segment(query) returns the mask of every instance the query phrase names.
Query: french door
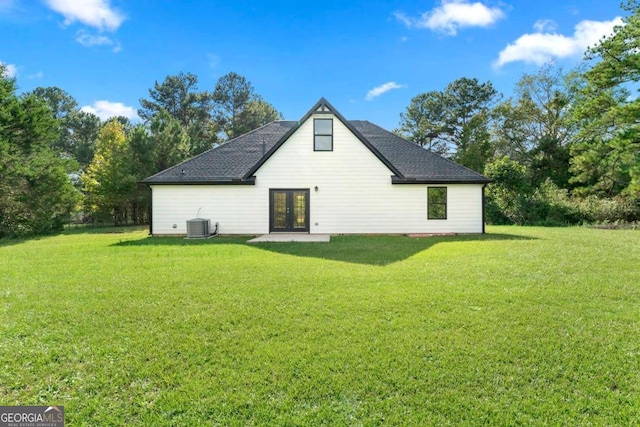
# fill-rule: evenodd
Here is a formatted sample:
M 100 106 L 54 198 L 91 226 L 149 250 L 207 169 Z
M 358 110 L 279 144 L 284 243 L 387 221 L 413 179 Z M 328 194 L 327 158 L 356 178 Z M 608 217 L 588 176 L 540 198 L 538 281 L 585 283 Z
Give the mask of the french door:
M 272 189 L 270 192 L 270 232 L 309 232 L 309 189 L 294 190 L 288 189 L 276 190 Z

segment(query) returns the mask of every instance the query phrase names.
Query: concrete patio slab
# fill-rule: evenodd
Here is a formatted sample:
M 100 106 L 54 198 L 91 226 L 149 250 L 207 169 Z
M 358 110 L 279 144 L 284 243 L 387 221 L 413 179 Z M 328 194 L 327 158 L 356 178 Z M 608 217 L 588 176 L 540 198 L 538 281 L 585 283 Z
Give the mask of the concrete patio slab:
M 268 234 L 257 237 L 247 241 L 247 243 L 281 242 L 330 242 L 330 235 L 326 234 L 312 234 L 290 233 L 277 233 L 275 234 Z

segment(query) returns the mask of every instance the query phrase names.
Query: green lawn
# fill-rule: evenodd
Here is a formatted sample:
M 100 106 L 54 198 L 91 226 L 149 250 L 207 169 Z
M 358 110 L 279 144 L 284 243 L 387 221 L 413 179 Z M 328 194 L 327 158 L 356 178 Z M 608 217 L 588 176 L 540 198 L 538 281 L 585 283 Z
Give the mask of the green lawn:
M 331 243 L 247 245 L 242 238 L 217 238 L 204 241 L 147 237 L 145 230 L 116 233 L 78 232 L 32 240 L 0 242 L 0 405 L 64 405 L 68 425 L 507 425 L 636 425 L 640 423 L 640 231 L 551 228 L 490 227 L 486 236 L 421 238 L 395 237 L 334 237 Z

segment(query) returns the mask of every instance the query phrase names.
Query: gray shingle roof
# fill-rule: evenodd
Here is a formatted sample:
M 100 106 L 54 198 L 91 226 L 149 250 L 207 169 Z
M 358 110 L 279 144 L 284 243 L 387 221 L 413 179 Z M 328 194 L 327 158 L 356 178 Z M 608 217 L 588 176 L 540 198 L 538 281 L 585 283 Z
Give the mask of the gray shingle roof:
M 169 184 L 174 183 L 192 184 L 201 183 L 249 183 L 253 181 L 243 179 L 247 173 L 263 156 L 263 140 L 264 142 L 264 152 L 268 152 L 285 134 L 298 124 L 294 121 L 275 121 L 231 140 L 224 144 L 203 153 L 145 179 L 143 182 L 152 184 L 157 183 Z
M 367 121 L 347 121 L 323 98 L 299 121 L 278 121 L 268 124 L 145 179 L 144 183 L 157 184 L 253 184 L 255 180 L 252 176 L 260 167 L 312 113 L 321 105 L 325 105 L 384 163 L 394 172 L 392 183 L 486 183 L 491 181 L 480 174 L 442 157 L 377 126 Z
M 415 181 L 424 182 L 440 182 L 444 183 L 465 182 L 469 183 L 473 182 L 480 183 L 491 181 L 479 173 L 457 164 L 437 154 L 423 148 L 367 121 L 350 121 L 353 127 L 384 157 L 403 175 L 393 181 L 398 183 L 403 182 L 411 183 Z

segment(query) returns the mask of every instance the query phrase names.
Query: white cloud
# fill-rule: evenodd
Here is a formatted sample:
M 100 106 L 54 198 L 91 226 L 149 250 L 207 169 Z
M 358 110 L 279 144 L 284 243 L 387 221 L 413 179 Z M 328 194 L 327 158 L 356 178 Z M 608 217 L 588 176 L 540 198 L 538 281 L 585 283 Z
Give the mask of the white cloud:
M 577 43 L 584 49 L 590 46 L 595 46 L 603 37 L 612 35 L 615 27 L 625 25 L 621 17 L 617 17 L 610 21 L 591 21 L 585 20 L 576 25 L 574 37 Z
M 28 75 L 27 78 L 32 79 L 42 79 L 44 75 L 42 71 L 39 71 L 33 74 Z
M 5 66 L 4 75 L 9 78 L 13 78 L 17 76 L 17 66 L 13 64 L 3 63 L 5 62 L 0 61 L 0 64 Z
M 76 41 L 80 44 L 86 47 L 99 46 L 113 46 L 113 52 L 116 53 L 120 52 L 122 48 L 120 43 L 114 41 L 108 37 L 103 35 L 95 35 L 91 34 L 84 30 L 80 30 L 76 35 Z
M 121 24 L 125 18 L 122 14 L 110 6 L 110 0 L 45 0 L 49 7 L 53 10 L 63 15 L 65 18 L 64 24 L 69 25 L 76 21 L 78 21 L 86 25 L 102 30 L 115 31 Z
M 98 35 L 92 35 L 83 30 L 82 30 L 77 33 L 76 40 L 77 42 L 86 47 L 105 45 L 112 45 L 113 41 L 109 38 L 105 36 L 101 35 L 97 36 Z
M 543 19 L 545 20 L 539 20 L 534 23 L 533 28 L 538 32 L 551 32 L 556 30 L 558 26 L 556 22 L 552 20 L 548 19 Z
M 612 34 L 614 26 L 623 25 L 623 21 L 619 16 L 610 21 L 582 21 L 575 25 L 573 36 L 566 36 L 561 34 L 539 31 L 535 33 L 522 35 L 514 42 L 509 44 L 499 54 L 498 58 L 493 65 L 498 68 L 508 63 L 521 61 L 541 65 L 555 58 L 563 58 L 582 55 L 588 47 L 596 45 L 602 37 Z
M 415 18 L 411 18 L 402 12 L 397 11 L 393 13 L 393 14 L 397 20 L 401 21 L 404 25 L 410 28 L 411 27 L 415 25 Z
M 93 106 L 83 106 L 80 110 L 94 114 L 104 120 L 117 116 L 123 116 L 129 119 L 138 120 L 138 117 L 136 111 L 133 107 L 127 106 L 119 102 L 113 102 L 106 100 L 101 100 L 94 102 Z
M 388 82 L 374 88 L 370 90 L 367 94 L 365 98 L 368 102 L 379 96 L 391 90 L 396 89 L 404 88 L 405 86 L 392 81 L 393 82 Z
M 449 35 L 456 35 L 458 29 L 466 27 L 486 27 L 494 23 L 505 16 L 504 12 L 500 9 L 496 7 L 490 7 L 480 2 L 471 3 L 466 0 L 442 0 L 442 4 L 431 11 L 423 13 L 420 17 L 416 18 L 410 17 L 401 12 L 394 13 L 394 16 L 408 27 L 423 28 L 427 28 L 436 31 L 444 32 Z

